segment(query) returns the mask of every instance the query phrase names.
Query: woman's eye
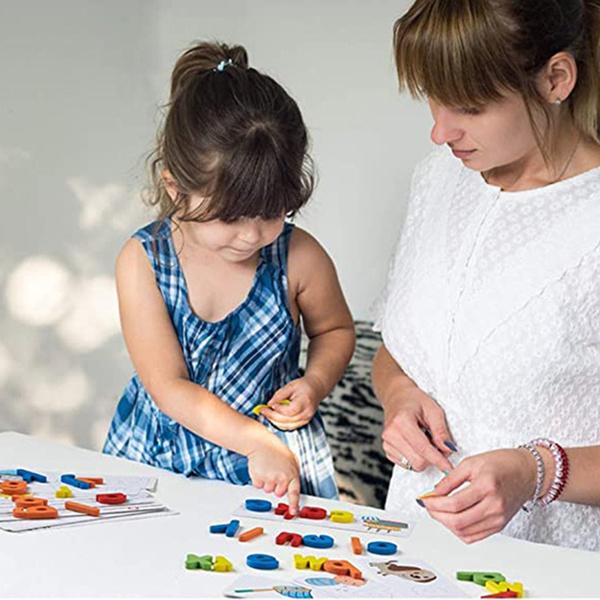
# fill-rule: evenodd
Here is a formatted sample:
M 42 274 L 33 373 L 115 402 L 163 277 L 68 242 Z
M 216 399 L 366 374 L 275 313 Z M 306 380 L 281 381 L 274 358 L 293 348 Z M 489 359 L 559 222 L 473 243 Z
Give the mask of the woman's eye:
M 461 107 L 458 109 L 460 113 L 468 115 L 477 115 L 481 113 L 481 109 L 474 107 Z

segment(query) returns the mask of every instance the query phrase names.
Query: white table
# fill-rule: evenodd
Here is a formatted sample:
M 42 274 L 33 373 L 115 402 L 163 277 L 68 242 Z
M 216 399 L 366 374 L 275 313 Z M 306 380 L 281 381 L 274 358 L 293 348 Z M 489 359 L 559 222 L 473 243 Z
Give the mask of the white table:
M 274 546 L 273 539 L 277 531 L 290 530 L 290 524 L 254 521 L 242 523 L 247 527 L 264 526 L 267 535 L 249 545 L 207 533 L 209 524 L 230 521 L 232 512 L 247 498 L 264 496 L 252 488 L 199 479 L 188 479 L 175 474 L 132 462 L 11 432 L 0 433 L 0 468 L 28 468 L 41 471 L 84 472 L 97 475 L 143 475 L 159 477 L 156 496 L 180 515 L 117 523 L 108 522 L 85 526 L 18 533 L 0 532 L 0 597 L 219 597 L 223 589 L 242 573 L 261 574 L 245 566 L 245 556 L 253 551 L 277 555 L 283 568 L 277 575 L 294 575 L 292 556 L 297 549 Z M 524 542 L 499 535 L 471 546 L 465 545 L 436 523 L 427 518 L 419 522 L 410 538 L 395 540 L 404 554 L 423 559 L 453 580 L 457 570 L 501 571 L 510 580 L 523 580 L 529 597 L 598 597 L 600 593 L 600 554 Z M 187 553 L 225 555 L 234 563 L 236 573 L 218 573 L 185 570 L 184 563 Z M 335 558 L 353 559 L 348 546 L 350 534 L 334 532 L 339 545 Z M 455 582 L 471 596 L 478 597 L 485 593 L 484 589 L 471 583 Z M 352 505 L 310 498 L 312 504 L 353 510 Z M 360 534 L 364 542 L 379 536 Z M 296 525 L 294 530 L 305 533 L 303 526 Z

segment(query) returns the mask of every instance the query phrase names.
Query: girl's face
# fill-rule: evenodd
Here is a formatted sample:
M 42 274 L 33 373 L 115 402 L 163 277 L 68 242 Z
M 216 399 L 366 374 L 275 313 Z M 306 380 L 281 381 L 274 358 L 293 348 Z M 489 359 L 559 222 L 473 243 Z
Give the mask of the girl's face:
M 280 218 L 267 220 L 258 218 L 244 219 L 229 223 L 224 222 L 217 219 L 204 222 L 189 222 L 189 226 L 195 241 L 208 250 L 217 254 L 222 258 L 230 262 L 243 262 L 253 257 L 262 248 L 272 243 L 281 234 L 284 223 L 284 215 Z
M 279 236 L 283 229 L 285 218 L 285 214 L 275 219 L 248 218 L 229 223 L 216 219 L 202 222 L 186 221 L 181 223 L 193 240 L 205 249 L 218 255 L 225 260 L 232 262 L 243 262 L 253 257 L 261 248 L 270 244 Z M 163 176 L 166 189 L 171 198 L 175 201 L 177 196 L 177 187 L 173 178 L 169 172 L 165 169 Z M 192 212 L 198 209 L 204 202 L 205 198 L 198 194 L 190 194 L 187 209 Z
M 440 104 L 429 98 L 429 104 L 434 123 L 431 133 L 431 139 L 436 145 L 447 144 L 457 158 L 461 159 L 466 167 L 482 172 L 509 165 L 533 155 L 538 149 L 532 128 L 523 98 L 518 93 L 508 93 L 499 101 L 489 103 L 479 110 L 466 107 L 451 107 Z

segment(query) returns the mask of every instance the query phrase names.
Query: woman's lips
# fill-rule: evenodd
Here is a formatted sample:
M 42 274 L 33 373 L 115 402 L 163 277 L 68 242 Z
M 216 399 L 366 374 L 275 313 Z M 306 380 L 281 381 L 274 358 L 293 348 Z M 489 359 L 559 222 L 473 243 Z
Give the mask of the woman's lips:
M 477 150 L 462 150 L 451 148 L 452 152 L 457 158 L 461 159 L 465 159 L 470 157 Z

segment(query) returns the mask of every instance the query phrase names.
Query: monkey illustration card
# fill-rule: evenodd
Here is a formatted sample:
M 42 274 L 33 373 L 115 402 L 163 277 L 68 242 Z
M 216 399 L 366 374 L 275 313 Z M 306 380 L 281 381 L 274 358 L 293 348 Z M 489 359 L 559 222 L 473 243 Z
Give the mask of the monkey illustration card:
M 367 581 L 371 580 L 386 587 L 390 594 L 388 597 L 442 597 L 454 598 L 468 596 L 456 584 L 430 566 L 422 560 L 401 556 L 386 560 L 384 556 L 379 559 L 373 558 L 355 560 L 356 566 L 362 570 L 363 576 Z

